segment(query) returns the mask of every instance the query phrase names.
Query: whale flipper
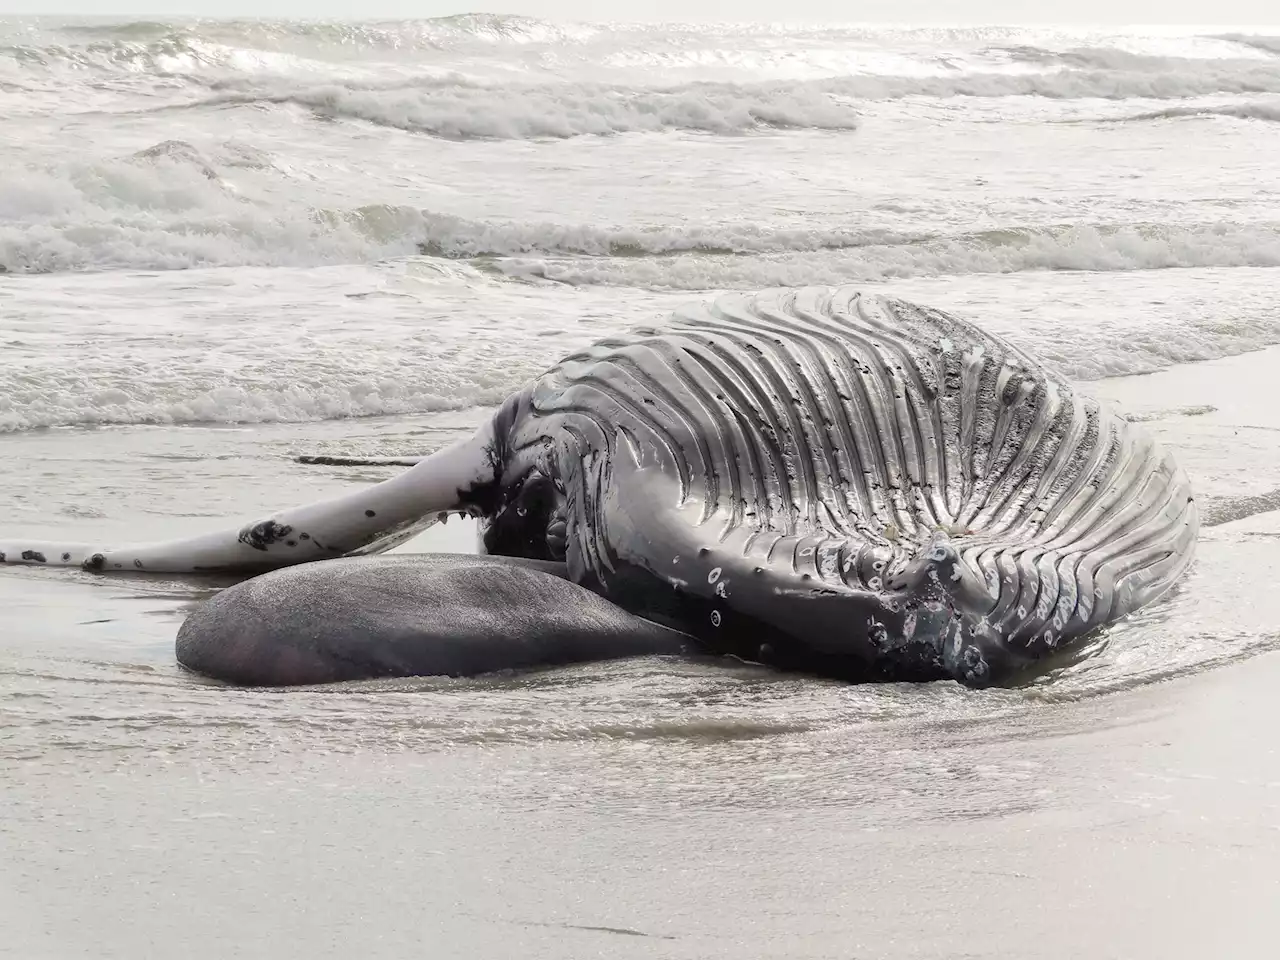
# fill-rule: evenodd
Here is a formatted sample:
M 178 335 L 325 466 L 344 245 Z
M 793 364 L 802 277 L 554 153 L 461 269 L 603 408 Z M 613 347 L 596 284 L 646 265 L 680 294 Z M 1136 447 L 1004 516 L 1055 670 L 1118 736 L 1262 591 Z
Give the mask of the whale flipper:
M 104 573 L 189 573 L 256 572 L 338 557 L 381 553 L 411 538 L 443 514 L 475 508 L 484 489 L 495 485 L 496 458 L 491 427 L 485 426 L 473 436 L 422 459 L 418 464 L 391 479 L 328 500 L 287 509 L 230 529 L 164 542 L 108 548 L 93 544 L 46 541 L 0 541 L 0 563 L 74 567 Z

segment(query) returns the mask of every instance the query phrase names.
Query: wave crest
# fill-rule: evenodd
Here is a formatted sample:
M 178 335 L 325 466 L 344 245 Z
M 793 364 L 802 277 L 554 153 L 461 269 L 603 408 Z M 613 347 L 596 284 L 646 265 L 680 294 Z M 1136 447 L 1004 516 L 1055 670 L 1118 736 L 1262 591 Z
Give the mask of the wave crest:
M 962 235 L 933 237 L 897 243 L 860 245 L 852 249 L 824 249 L 800 255 L 788 252 L 749 257 L 697 256 L 597 260 L 545 258 L 504 260 L 489 267 L 506 276 L 551 281 L 573 285 L 617 285 L 659 290 L 751 289 L 760 287 L 817 285 L 928 276 L 1039 271 L 1124 271 L 1196 267 L 1280 267 L 1280 231 L 1275 223 L 1176 225 L 1142 224 L 1078 225 L 1004 229 Z
M 71 23 L 58 27 L 61 34 L 101 41 L 154 41 L 205 37 L 228 43 L 274 48 L 291 41 L 305 41 L 315 45 L 347 48 L 440 49 L 453 43 L 474 42 L 497 44 L 567 43 L 593 36 L 599 31 L 587 25 L 564 25 L 526 16 L 483 13 L 468 13 L 435 18 L 385 21 L 363 21 L 250 19 L 179 21 L 138 20 L 115 23 Z
M 1262 93 L 1280 92 L 1280 67 L 1268 63 L 1234 67 L 1209 65 L 1169 70 L 1139 71 L 1115 70 L 1063 70 L 1045 73 L 1008 74 L 980 73 L 935 77 L 854 77 L 821 82 L 821 86 L 833 94 L 863 99 L 899 99 L 918 96 L 944 98 L 967 96 L 989 98 L 1036 96 L 1054 100 L 1088 98 L 1118 100 L 1134 98 L 1171 99 L 1219 94 Z
M 796 85 L 818 84 L 817 92 L 856 98 L 888 98 L 913 96 L 1178 97 L 1215 93 L 1280 91 L 1279 39 L 1240 33 L 1210 37 L 1131 33 L 1111 35 L 1051 28 L 876 28 L 851 26 L 623 24 L 561 24 L 517 16 L 468 14 L 431 20 L 350 22 L 267 20 L 136 21 L 113 24 L 37 24 L 16 29 L 0 20 L 0 62 L 7 56 L 22 68 L 42 68 L 81 84 L 84 70 L 175 77 L 198 84 L 227 79 L 272 78 L 278 84 L 310 78 L 341 84 L 356 78 L 408 77 L 462 73 L 500 83 L 508 91 L 542 83 L 633 83 L 633 92 L 693 81 L 738 81 L 740 96 L 752 95 L 752 84 L 766 81 L 791 85 L 791 96 L 811 96 Z M 307 90 L 283 91 L 306 99 Z
M 1105 122 L 1119 123 L 1194 118 L 1223 118 L 1280 122 L 1280 103 L 1260 103 L 1194 105 L 1176 106 L 1136 114 L 1129 116 L 1109 119 Z
M 1236 70 L 1161 71 L 1142 73 L 1119 71 L 1062 71 L 1044 74 L 971 74 L 936 77 L 863 76 L 793 83 L 739 84 L 701 82 L 660 88 L 578 83 L 492 85 L 469 82 L 459 77 L 429 78 L 393 85 L 370 85 L 351 82 L 316 85 L 274 81 L 266 83 L 235 79 L 210 84 L 215 95 L 165 109 L 195 110 L 233 106 L 281 106 L 302 108 L 321 118 L 362 122 L 393 129 L 451 139 L 558 139 L 640 132 L 689 131 L 726 135 L 781 129 L 851 131 L 859 128 L 858 104 L 864 101 L 961 97 L 994 98 L 1034 96 L 1050 99 L 1178 99 L 1219 94 L 1280 93 L 1279 65 Z M 1256 108 L 1233 106 L 1229 110 L 1257 110 L 1253 115 L 1268 119 L 1269 104 Z
M 1280 55 L 1280 37 L 1254 34 L 1231 33 L 1217 35 L 1213 38 L 1226 41 L 1269 54 Z
M 859 121 L 852 106 L 834 101 L 819 90 L 804 87 L 756 88 L 696 84 L 668 90 L 582 85 L 498 89 L 440 82 L 425 89 L 421 86 L 379 90 L 336 85 L 273 93 L 226 94 L 206 103 L 210 105 L 271 103 L 301 106 L 320 116 L 363 121 L 380 126 L 454 139 L 527 139 L 685 130 L 731 135 L 764 128 L 855 130 Z
M 1151 223 L 1019 224 L 979 232 L 897 229 L 884 224 L 817 222 L 809 226 L 762 225 L 747 219 L 643 225 L 476 219 L 391 202 L 322 208 L 282 187 L 295 175 L 266 152 L 235 141 L 198 148 L 186 141 L 165 141 L 115 161 L 14 170 L 0 184 L 0 273 L 41 273 L 246 266 L 315 266 L 423 256 L 501 277 L 573 284 L 692 290 L 842 282 L 900 277 L 1055 270 L 1125 271 L 1177 267 L 1280 266 L 1280 225 L 1273 223 Z M 265 181 L 271 192 L 270 202 L 255 198 L 254 185 Z

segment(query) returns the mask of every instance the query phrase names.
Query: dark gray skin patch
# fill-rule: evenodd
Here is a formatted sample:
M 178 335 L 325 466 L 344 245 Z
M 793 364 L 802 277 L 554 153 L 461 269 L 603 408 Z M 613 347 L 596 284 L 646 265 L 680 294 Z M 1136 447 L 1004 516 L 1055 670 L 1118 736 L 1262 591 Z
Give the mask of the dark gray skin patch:
M 105 565 L 105 558 L 100 552 L 91 556 L 85 563 L 85 568 L 90 570 L 99 571 L 103 569 Z
M 245 528 L 238 534 L 238 541 L 247 545 L 256 550 L 265 552 L 269 546 L 286 538 L 294 530 L 291 526 L 279 524 L 273 520 L 265 520 Z
M 31 562 L 45 563 L 47 560 L 43 554 L 37 551 L 28 550 L 22 552 L 21 556 L 23 560 Z
M 369 518 L 376 517 L 376 511 L 368 508 L 365 512 L 365 516 Z
M 68 552 L 64 552 L 62 555 L 62 561 L 65 562 L 69 561 L 71 558 L 71 554 Z M 2 562 L 3 558 L 0 554 L 0 562 Z
M 0 550 L 0 564 L 6 563 L 6 556 L 4 552 Z
M 143 564 L 140 559 L 134 559 L 134 567 L 138 569 L 143 569 Z

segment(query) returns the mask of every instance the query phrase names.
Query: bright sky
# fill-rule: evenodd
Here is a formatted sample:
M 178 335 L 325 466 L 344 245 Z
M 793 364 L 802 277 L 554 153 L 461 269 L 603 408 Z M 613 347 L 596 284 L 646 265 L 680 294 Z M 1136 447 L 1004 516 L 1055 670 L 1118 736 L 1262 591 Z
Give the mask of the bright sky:
M 1037 3 L 1032 0 L 637 0 L 631 3 L 606 0 L 506 0 L 493 7 L 457 0 L 0 0 L 0 14 L 63 14 L 174 17 L 185 15 L 352 19 L 430 17 L 485 9 L 555 19 L 602 20 L 779 20 L 876 21 L 936 23 L 1042 23 L 1259 24 L 1280 23 L 1280 0 L 1072 0 L 1068 3 Z

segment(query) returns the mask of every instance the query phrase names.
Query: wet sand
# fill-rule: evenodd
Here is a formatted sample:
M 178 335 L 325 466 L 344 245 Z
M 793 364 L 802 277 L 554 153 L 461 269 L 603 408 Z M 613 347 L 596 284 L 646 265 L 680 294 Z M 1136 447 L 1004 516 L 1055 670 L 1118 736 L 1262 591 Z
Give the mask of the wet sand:
M 1094 655 L 1024 690 L 975 693 L 949 685 L 854 688 L 778 676 L 744 665 L 642 661 L 464 682 L 425 680 L 290 692 L 235 692 L 199 682 L 173 666 L 171 642 L 185 610 L 210 588 L 174 580 L 111 580 L 44 570 L 0 575 L 0 958 L 196 957 L 873 958 L 1272 957 L 1280 921 L 1280 758 L 1275 745 L 1280 709 L 1280 513 L 1263 511 L 1205 529 L 1195 570 L 1176 597 L 1121 629 Z M 281 452 L 389 452 L 466 428 L 458 421 L 415 435 L 391 421 L 215 432 L 136 429 L 7 439 L 0 489 L 36 490 L 31 471 L 50 473 L 43 499 L 6 504 L 26 531 L 167 537 L 383 476 L 296 466 Z M 1279 350 L 1087 385 L 1142 417 L 1179 453 L 1207 507 L 1259 499 L 1280 486 L 1280 411 L 1272 400 Z M 465 550 L 471 531 L 453 524 L 414 545 Z M 95 483 L 126 507 L 73 517 Z M 66 464 L 93 449 L 97 475 L 68 481 Z M 182 443 L 197 457 L 205 488 L 194 490 Z
M 915 781 L 872 805 L 840 802 L 839 791 L 783 785 L 773 800 L 755 784 L 736 802 L 732 777 L 710 803 L 683 799 L 676 783 L 658 787 L 666 742 L 596 744 L 621 781 L 597 801 L 576 746 L 494 746 L 434 753 L 374 746 L 326 755 L 322 749 L 87 754 L 54 770 L 6 762 L 3 904 L 5 957 L 582 957 L 1271 957 L 1277 925 L 1280 765 L 1273 738 L 1278 660 L 1273 655 L 1207 675 L 977 730 L 922 724 L 860 739 L 861 775 L 899 780 L 915 766 Z M 770 780 L 770 752 L 789 749 L 785 736 L 754 744 L 699 744 L 709 763 L 734 762 L 740 781 Z M 233 736 L 211 724 L 208 736 Z

